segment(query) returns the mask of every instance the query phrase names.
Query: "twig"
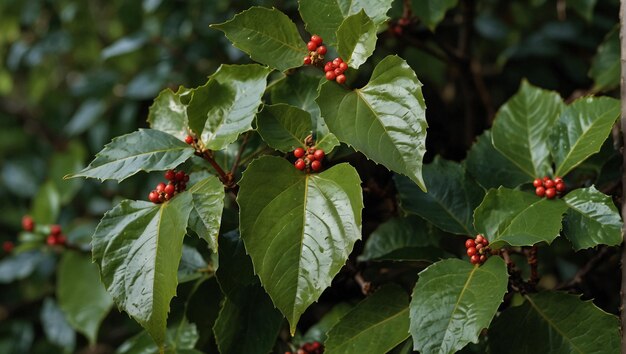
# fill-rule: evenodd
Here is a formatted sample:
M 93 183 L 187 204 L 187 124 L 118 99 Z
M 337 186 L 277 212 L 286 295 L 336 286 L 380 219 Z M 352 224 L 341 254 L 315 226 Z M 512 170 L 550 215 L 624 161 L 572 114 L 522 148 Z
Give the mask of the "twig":
M 220 180 L 224 185 L 227 189 L 228 188 L 236 197 L 238 189 L 236 184 L 234 180 L 234 176 L 230 172 L 226 173 L 219 164 L 215 161 L 212 150 L 198 150 L 194 153 L 198 156 L 209 162 L 218 174 Z
M 533 246 L 528 249 L 527 249 L 525 253 L 527 258 L 527 261 L 530 267 L 531 273 L 529 281 L 530 284 L 535 285 L 537 284 L 539 279 L 538 270 L 538 265 L 537 256 L 538 248 L 537 246 Z
M 574 287 L 582 282 L 588 273 L 595 268 L 597 264 L 601 262 L 609 252 L 609 247 L 602 247 L 593 257 L 589 259 L 585 265 L 579 269 L 575 275 L 567 282 L 556 287 L 557 290 L 561 290 L 568 289 Z
M 626 0 L 620 0 L 620 36 L 621 58 L 621 126 L 623 142 L 622 149 L 626 146 Z M 622 241 L 621 262 L 621 269 L 622 273 L 620 297 L 621 299 L 620 311 L 621 327 L 621 353 L 626 354 L 626 312 L 623 310 L 626 303 L 626 269 L 624 268 L 626 264 L 626 248 Z M 626 221 L 626 188 L 622 188 L 622 202 L 621 209 L 622 219 Z M 622 180 L 622 186 L 626 187 L 626 153 L 622 150 L 623 157 Z M 622 228 L 622 236 L 626 235 L 626 223 Z

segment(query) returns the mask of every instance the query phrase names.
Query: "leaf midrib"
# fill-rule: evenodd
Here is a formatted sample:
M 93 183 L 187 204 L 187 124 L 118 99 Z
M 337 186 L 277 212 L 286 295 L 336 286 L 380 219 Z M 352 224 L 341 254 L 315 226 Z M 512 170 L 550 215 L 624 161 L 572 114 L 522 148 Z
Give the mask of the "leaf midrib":
M 531 306 L 544 321 L 566 340 L 571 346 L 574 349 L 579 353 L 584 354 L 584 352 L 576 346 L 570 338 L 566 336 L 564 332 L 542 312 L 529 296 L 525 296 L 526 299 Z
M 362 336 L 365 332 L 382 325 L 385 323 L 390 321 L 402 315 L 406 312 L 410 311 L 408 304 L 405 308 L 388 317 L 381 321 L 375 323 L 361 330 L 356 335 L 352 336 L 347 339 L 343 341 L 343 343 L 335 348 L 336 351 L 346 346 L 353 341 Z M 410 334 L 408 331 L 405 338 L 407 338 Z
M 474 275 L 479 268 L 479 265 L 474 265 L 462 289 L 450 315 L 448 323 L 445 328 L 446 328 L 441 345 L 445 342 L 445 338 L 448 336 L 450 325 L 454 317 L 454 315 L 457 310 L 467 288 L 469 288 L 469 284 Z M 440 344 L 439 349 L 441 352 L 442 348 Z
M 254 32 L 259 35 L 268 37 L 274 41 L 295 51 L 302 53 L 307 53 L 307 51 L 302 49 L 302 48 L 295 47 L 286 42 L 283 41 L 266 33 L 258 31 L 256 29 L 245 26 L 242 25 L 241 28 L 250 31 Z M 226 24 L 221 24 L 214 27 L 218 27 L 217 28 L 221 27 Z M 270 33 L 274 33 L 273 31 Z M 235 43 L 235 41 L 232 42 Z
M 509 230 L 511 226 L 520 216 L 521 215 L 531 208 L 540 203 L 544 200 L 542 199 L 539 200 L 531 204 L 525 208 L 515 214 L 515 215 L 510 221 L 506 228 L 500 232 L 498 232 L 498 236 L 496 240 L 501 240 L 503 234 L 504 234 Z
M 112 161 L 108 161 L 103 164 L 94 166 L 88 166 L 83 170 L 79 172 L 81 174 L 86 172 L 95 170 L 106 166 L 112 164 L 119 163 L 120 161 L 124 161 L 130 159 L 139 157 L 145 155 L 149 155 L 159 153 L 173 152 L 177 150 L 191 150 L 192 148 L 186 146 L 184 147 L 180 146 L 180 147 L 164 149 L 154 150 L 148 152 L 144 152 L 133 155 L 128 156 L 118 159 Z

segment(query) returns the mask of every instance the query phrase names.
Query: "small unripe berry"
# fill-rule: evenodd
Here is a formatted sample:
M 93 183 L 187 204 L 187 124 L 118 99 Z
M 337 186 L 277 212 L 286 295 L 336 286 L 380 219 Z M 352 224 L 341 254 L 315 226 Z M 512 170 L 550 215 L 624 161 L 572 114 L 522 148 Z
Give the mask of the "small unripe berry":
M 544 197 L 546 190 L 543 186 L 540 186 L 536 188 L 535 193 L 538 197 Z
M 547 188 L 545 192 L 546 198 L 551 199 L 553 199 L 556 195 L 556 189 L 554 188 Z
M 479 259 L 481 263 L 484 263 L 485 262 L 487 257 L 485 256 L 487 255 L 480 255 Z
M 489 241 L 485 238 L 484 238 L 482 243 L 485 247 L 489 245 Z
M 343 72 L 347 70 L 348 69 L 348 65 L 344 62 L 343 62 L 339 64 L 338 68 Z
M 32 217 L 28 215 L 24 215 L 26 216 L 23 216 L 21 221 L 23 230 L 26 231 L 33 231 L 35 223 Z
M 316 161 L 311 162 L 311 169 L 314 171 L 319 171 L 321 169 L 322 165 L 320 161 L 314 160 Z
M 185 183 L 189 181 L 190 178 L 189 175 L 185 174 L 184 179 L 183 177 L 183 182 L 185 182 Z
M 303 61 L 304 65 L 311 65 L 312 61 L 310 55 L 309 57 L 308 55 L 304 57 Z
M 475 247 L 477 251 L 481 250 L 484 246 L 482 242 L 481 243 L 477 243 Z
M 306 164 L 304 160 L 300 158 L 295 161 L 294 166 L 299 170 L 304 170 L 304 169 L 306 166 Z
M 480 234 L 478 234 L 475 239 L 476 244 L 481 244 L 483 242 L 484 238 L 485 237 Z
M 178 187 L 178 191 L 181 192 L 185 190 L 187 185 L 186 182 L 183 182 L 179 183 Z
M 557 191 L 558 192 L 564 192 L 566 189 L 566 185 L 562 182 L 558 182 L 560 183 L 556 183 L 555 188 Z
M 470 257 L 470 262 L 473 264 L 478 264 L 480 261 L 480 256 L 476 255 L 474 255 Z
M 316 159 L 314 155 L 312 154 L 308 154 L 307 156 L 306 154 L 305 160 L 308 160 L 310 162 L 317 160 Z
M 158 204 L 160 200 L 159 195 L 156 191 L 153 190 L 153 191 L 149 193 L 148 199 L 152 202 L 156 204 L 157 202 Z
M 315 160 L 322 161 L 325 155 L 324 151 L 320 149 L 315 150 L 315 151 L 313 155 L 315 159 Z
M 344 84 L 346 80 L 346 78 L 344 74 L 341 74 L 336 77 L 336 82 L 339 84 Z
M 304 156 L 305 154 L 305 152 L 303 148 L 296 148 L 293 152 L 293 153 L 296 158 L 300 158 Z
M 177 181 L 181 181 L 184 180 L 185 175 L 184 171 L 178 171 L 175 176 L 175 180 Z
M 185 139 L 185 142 L 190 145 L 194 143 L 194 139 L 193 136 L 189 135 L 187 135 Z
M 160 183 L 156 186 L 156 189 L 155 189 L 157 193 L 160 193 L 164 191 L 165 190 L 166 184 L 162 182 Z
M 548 189 L 555 187 L 555 184 L 553 180 L 548 180 L 544 182 L 544 186 L 547 190 Z
M 322 45 L 318 47 L 316 51 L 317 51 L 317 53 L 321 55 L 325 55 L 327 52 L 327 48 L 324 46 Z
M 309 51 L 313 51 L 317 49 L 318 47 L 318 46 L 315 42 L 311 41 L 310 40 L 307 44 L 307 48 Z
M 466 250 L 468 256 L 470 257 L 476 254 L 477 253 L 477 249 L 475 247 L 471 247 L 467 249 L 467 252 Z
M 170 181 L 173 181 L 175 178 L 175 172 L 172 170 L 168 170 L 165 174 L 165 178 Z
M 175 186 L 173 184 L 169 184 L 164 188 L 164 192 L 171 198 L 173 195 L 175 191 Z
M 475 241 L 472 239 L 468 239 L 467 241 L 466 239 L 465 246 L 466 248 L 475 247 Z
M 533 181 L 533 186 L 535 187 L 539 187 L 543 186 L 543 181 L 541 179 L 537 178 Z
M 60 225 L 55 225 L 57 224 L 50 226 L 50 234 L 53 235 L 60 235 L 62 230 Z
M 321 45 L 323 43 L 323 39 L 319 36 L 314 34 L 314 35 L 311 36 L 310 41 L 316 43 L 314 44 Z
M 14 247 L 14 243 L 10 241 L 6 241 L 4 242 L 3 243 L 3 251 L 6 253 L 10 253 L 13 251 Z
M 333 71 L 327 71 L 325 75 L 327 80 L 331 80 L 329 81 L 335 80 L 336 75 L 335 74 Z

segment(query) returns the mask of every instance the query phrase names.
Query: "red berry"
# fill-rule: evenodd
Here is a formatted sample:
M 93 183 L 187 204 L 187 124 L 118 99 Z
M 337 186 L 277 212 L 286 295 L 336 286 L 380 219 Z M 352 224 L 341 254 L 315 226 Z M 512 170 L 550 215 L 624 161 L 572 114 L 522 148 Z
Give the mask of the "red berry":
M 480 263 L 484 263 L 485 262 L 487 257 L 485 256 L 487 255 L 480 255 L 479 259 L 480 261 Z
M 317 45 L 321 45 L 323 43 L 323 39 L 319 36 L 314 34 L 314 35 L 311 36 L 310 41 L 316 43 Z
M 56 244 L 63 245 L 66 243 L 66 237 L 63 235 L 58 235 L 56 238 Z
M 318 47 L 318 46 L 315 42 L 311 41 L 310 40 L 307 44 L 307 48 L 309 51 L 313 51 L 317 49 Z
M 561 183 L 564 182 L 562 178 L 557 176 L 554 179 L 555 184 Z
M 309 57 L 308 55 L 304 57 L 303 61 L 304 65 L 311 65 L 312 61 L 310 55 Z
M 342 75 L 343 71 L 338 68 L 337 68 L 333 70 L 335 71 L 334 72 L 336 76 Z
M 326 72 L 334 70 L 332 64 L 332 62 L 327 62 L 324 67 L 324 71 Z
M 475 247 L 471 247 L 467 249 L 467 252 L 466 250 L 468 256 L 471 257 L 477 253 L 477 249 Z
M 315 161 L 316 159 L 314 155 L 313 154 L 309 154 L 307 155 L 306 155 L 305 159 L 309 161 L 310 162 Z
M 173 195 L 175 191 L 175 186 L 173 184 L 169 184 L 164 188 L 164 192 L 171 198 Z
M 333 71 L 328 71 L 327 73 L 326 71 L 325 77 L 326 75 L 326 79 L 331 81 L 335 80 L 336 75 L 335 74 Z
M 311 162 L 311 169 L 314 171 L 319 171 L 322 167 L 322 165 L 320 161 L 314 160 L 316 161 Z
M 6 253 L 10 253 L 13 251 L 14 247 L 14 243 L 10 241 L 6 241 L 4 242 L 3 243 L 3 251 Z
M 536 187 L 541 187 L 543 185 L 543 181 L 539 178 L 536 178 L 533 182 L 533 186 Z
M 27 215 L 23 216 L 21 221 L 23 230 L 28 231 L 33 231 L 34 227 L 34 221 L 31 216 Z
M 484 236 L 480 234 L 478 234 L 475 239 L 476 244 L 481 244 L 483 242 L 484 238 Z
M 338 68 L 343 61 L 341 58 L 337 58 L 332 61 L 333 65 L 334 68 Z
M 318 342 L 316 340 L 314 343 L 313 341 L 312 348 L 314 350 L 316 350 L 320 348 L 321 346 L 322 345 Z
M 544 176 L 543 178 L 543 182 L 544 181 L 550 180 L 550 177 L 548 176 Z
M 536 187 L 535 194 L 539 197 L 544 197 L 546 190 L 543 186 L 538 186 L 540 187 Z
M 173 181 L 175 178 L 175 172 L 172 170 L 168 170 L 165 174 L 165 178 L 170 181 Z
M 185 172 L 183 171 L 178 171 L 175 176 L 175 180 L 177 181 L 181 181 L 184 180 L 185 176 Z
M 480 261 L 480 256 L 475 254 L 476 255 L 471 256 L 470 258 L 470 262 L 473 264 L 478 264 Z
M 189 135 L 187 135 L 185 139 L 185 142 L 190 145 L 194 143 L 194 139 L 193 136 Z
M 60 225 L 55 225 L 57 224 L 50 226 L 50 234 L 53 235 L 60 235 L 62 230 Z
M 317 51 L 317 53 L 321 55 L 325 55 L 327 52 L 327 48 L 324 46 L 322 45 L 318 47 L 316 51 Z
M 553 199 L 556 195 L 556 189 L 554 188 L 548 188 L 547 190 L 546 188 L 545 194 L 546 198 L 551 199 Z
M 164 191 L 165 190 L 166 184 L 162 182 L 160 183 L 156 186 L 156 189 L 155 189 L 157 193 L 160 193 Z
M 336 82 L 339 84 L 341 84 L 345 83 L 346 79 L 345 75 L 343 74 L 341 74 L 336 77 Z
M 558 182 L 557 184 L 556 182 L 555 188 L 557 192 L 564 192 L 566 189 L 566 185 L 562 182 Z
M 465 246 L 466 248 L 475 247 L 475 241 L 472 239 L 468 239 L 467 241 L 466 239 Z
M 148 199 L 152 202 L 156 204 L 160 202 L 160 198 L 158 192 L 157 193 L 154 189 L 153 191 L 149 193 Z
M 51 235 L 49 235 L 46 240 L 46 243 L 51 246 L 56 244 L 57 242 L 57 238 L 55 236 Z
M 477 243 L 475 247 L 477 251 L 481 250 L 484 246 L 482 242 L 481 243 Z
M 347 70 L 348 69 L 348 65 L 344 62 L 343 62 L 339 64 L 338 68 L 343 72 Z
M 489 241 L 485 238 L 484 238 L 482 243 L 485 247 L 489 245 Z
M 189 181 L 190 178 L 189 175 L 185 174 L 184 179 L 183 177 L 183 182 L 185 182 L 185 183 Z
M 293 153 L 296 158 L 300 158 L 304 156 L 305 154 L 305 152 L 303 148 L 296 148 L 293 152 Z
M 555 185 L 554 181 L 549 179 L 550 180 L 545 181 L 544 184 L 543 184 L 546 189 L 549 189 L 555 187 Z
M 304 160 L 300 158 L 295 161 L 294 166 L 299 170 L 304 170 L 306 166 L 306 164 Z
M 315 150 L 315 151 L 313 155 L 315 159 L 315 160 L 322 161 L 325 155 L 324 151 L 320 149 Z

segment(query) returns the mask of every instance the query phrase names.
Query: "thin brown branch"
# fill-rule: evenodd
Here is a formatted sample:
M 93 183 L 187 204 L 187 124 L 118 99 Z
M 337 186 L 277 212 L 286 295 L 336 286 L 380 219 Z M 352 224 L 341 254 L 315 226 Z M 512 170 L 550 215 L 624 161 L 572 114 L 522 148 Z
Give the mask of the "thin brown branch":
M 539 282 L 538 267 L 538 262 L 537 258 L 538 246 L 533 246 L 528 249 L 524 250 L 527 258 L 527 261 L 530 267 L 531 273 L 529 281 L 530 284 L 535 285 Z
M 572 288 L 582 283 L 587 274 L 591 271 L 605 258 L 609 251 L 609 247 L 601 247 L 598 251 L 594 256 L 590 258 L 584 266 L 580 268 L 574 276 L 567 282 L 556 287 L 557 290 L 563 290 Z
M 224 185 L 227 188 L 236 196 L 237 195 L 238 187 L 235 182 L 233 174 L 225 172 L 222 168 L 217 162 L 214 158 L 212 150 L 197 150 L 195 154 L 200 157 L 209 162 L 214 169 L 218 174 L 219 179 Z

